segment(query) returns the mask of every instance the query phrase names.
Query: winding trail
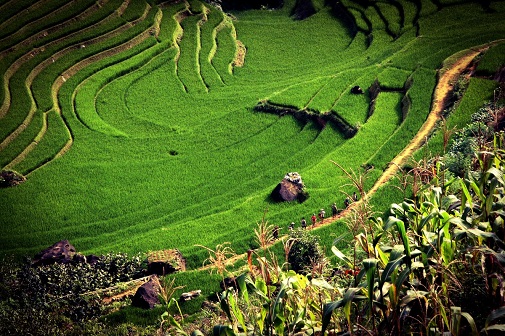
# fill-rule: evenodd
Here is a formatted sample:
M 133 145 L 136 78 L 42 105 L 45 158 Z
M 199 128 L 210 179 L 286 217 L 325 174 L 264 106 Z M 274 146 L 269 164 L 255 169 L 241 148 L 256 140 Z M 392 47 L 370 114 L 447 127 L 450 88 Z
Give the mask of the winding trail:
M 446 106 L 449 95 L 453 88 L 454 84 L 457 79 L 469 66 L 476 56 L 489 47 L 489 45 L 484 45 L 473 49 L 469 49 L 466 53 L 459 58 L 441 75 L 434 91 L 431 110 L 426 120 L 417 133 L 407 146 L 394 158 L 372 188 L 367 192 L 367 197 L 373 195 L 381 186 L 387 182 L 397 173 L 398 169 L 408 161 L 416 150 L 420 148 L 425 142 L 429 135 L 435 127 L 437 122 L 441 120 L 442 114 Z
M 366 193 L 365 197 L 369 198 L 383 185 L 387 182 L 397 173 L 398 169 L 408 161 L 412 157 L 413 153 L 423 145 L 441 117 L 454 84 L 460 75 L 469 67 L 476 56 L 496 43 L 503 42 L 503 40 L 498 40 L 483 45 L 477 46 L 455 54 L 456 55 L 461 54 L 447 69 L 443 68 L 439 70 L 439 78 L 433 94 L 433 98 L 431 110 L 426 120 L 417 133 L 407 146 L 394 158 L 383 173 L 370 190 Z M 338 215 L 334 217 L 330 217 L 318 223 L 313 227 L 307 226 L 310 230 L 326 225 L 330 224 L 349 215 L 351 209 L 362 202 L 362 198 L 352 204 Z M 236 261 L 246 257 L 247 253 L 232 256 L 226 261 L 226 265 L 233 265 Z M 197 270 L 203 270 L 212 268 L 212 265 L 204 265 Z

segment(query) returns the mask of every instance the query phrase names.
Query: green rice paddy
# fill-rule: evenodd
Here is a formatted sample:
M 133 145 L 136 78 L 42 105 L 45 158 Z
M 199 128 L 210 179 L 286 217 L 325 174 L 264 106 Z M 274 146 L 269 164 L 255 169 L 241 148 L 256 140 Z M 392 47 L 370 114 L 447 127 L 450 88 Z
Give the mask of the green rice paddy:
M 254 229 L 265 211 L 268 222 L 287 230 L 287 224 L 336 203 L 342 207 L 345 194 L 354 192 L 343 174 L 331 161 L 358 172 L 364 164 L 373 166 L 367 186 L 418 131 L 429 112 L 437 74 L 447 58 L 460 51 L 493 42 L 478 67 L 479 73 L 491 77 L 504 63 L 505 1 L 492 1 L 485 6 L 476 1 L 329 1 L 325 7 L 317 1 L 318 13 L 301 21 L 289 17 L 295 1 L 286 0 L 282 9 L 224 13 L 201 1 L 177 2 L 102 0 L 99 7 L 94 1 L 77 1 L 77 6 L 65 6 L 62 0 L 6 1 L 0 8 L 0 166 L 27 175 L 27 182 L 13 188 L 0 189 L 0 254 L 32 255 L 62 239 L 68 239 L 81 253 L 134 252 L 178 248 L 187 259 L 189 268 L 200 267 L 208 253 L 196 244 L 212 247 L 228 241 L 237 253 L 256 247 Z M 333 113 L 359 131 L 348 140 L 339 126 L 332 122 L 301 121 L 294 118 L 253 110 L 260 101 L 317 114 Z M 304 203 L 274 203 L 268 196 L 288 171 L 300 172 L 310 196 Z M 490 79 L 474 79 L 466 105 L 478 108 L 496 85 Z M 338 223 L 330 230 L 337 236 L 345 232 L 344 226 Z M 352 94 L 350 89 L 358 84 L 365 94 Z M 371 97 L 374 82 L 379 88 L 377 97 Z M 43 10 L 26 11 L 30 5 Z

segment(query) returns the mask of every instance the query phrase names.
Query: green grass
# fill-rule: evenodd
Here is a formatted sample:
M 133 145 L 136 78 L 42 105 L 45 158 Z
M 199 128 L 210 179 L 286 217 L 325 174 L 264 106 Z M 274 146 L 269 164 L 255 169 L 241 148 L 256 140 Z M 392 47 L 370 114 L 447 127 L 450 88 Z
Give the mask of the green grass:
M 451 114 L 447 122 L 447 130 L 456 130 L 461 129 L 466 125 L 471 122 L 471 115 L 476 112 L 487 102 L 491 101 L 495 90 L 497 86 L 496 82 L 490 80 L 478 78 L 472 78 L 463 98 L 455 110 Z M 417 160 L 421 159 L 426 151 L 426 150 L 434 155 L 439 154 L 443 155 L 443 136 L 442 131 L 437 131 L 430 140 L 426 149 L 417 151 L 415 155 Z
M 183 31 L 183 35 L 180 44 L 181 53 L 178 62 L 178 76 L 184 84 L 185 87 L 188 93 L 192 94 L 207 93 L 207 87 L 203 80 L 200 70 L 200 29 L 199 25 L 203 15 L 199 15 L 192 15 L 185 18 L 181 24 Z
M 412 137 L 416 134 L 424 122 L 430 110 L 431 102 L 430 96 L 426 95 L 426 91 L 430 88 L 434 87 L 436 78 L 434 71 L 421 68 L 412 74 L 412 80 L 414 84 L 407 92 L 407 96 L 410 102 L 407 115 L 401 124 L 395 132 L 384 145 L 382 150 L 378 151 L 367 163 L 379 168 L 383 168 L 394 158 L 395 154 L 400 152 L 409 142 Z
M 378 78 L 381 88 L 386 90 L 390 89 L 397 90 L 402 90 L 408 77 L 411 73 L 407 71 L 391 67 L 388 67 L 382 71 L 378 74 Z
M 46 71 L 40 78 L 45 85 L 34 86 L 34 91 L 39 92 L 45 90 L 45 100 L 38 100 L 39 106 L 42 102 L 42 110 L 48 110 L 52 104 L 51 98 L 51 88 L 47 83 L 55 80 L 63 70 L 68 68 L 79 61 L 88 56 L 119 44 L 134 36 L 142 30 L 148 28 L 143 22 L 128 30 L 129 34 L 125 34 L 109 39 L 113 44 L 100 43 L 96 45 L 90 45 L 86 48 L 79 48 L 79 52 L 74 52 L 63 58 L 57 62 L 53 63 L 48 66 L 50 71 Z M 12 95 L 11 102 L 11 110 L 19 111 L 13 116 L 7 118 L 1 133 L 2 139 L 15 130 L 22 120 L 27 117 L 31 108 L 31 96 L 26 88 L 25 80 L 32 68 L 39 60 L 52 54 L 50 53 L 58 47 L 54 46 L 52 50 L 50 49 L 27 62 L 14 74 L 9 83 L 11 91 L 18 94 Z M 114 21 L 111 20 L 108 27 L 114 27 Z M 151 21 L 153 16 L 154 11 L 151 11 Z M 146 23 L 150 24 L 148 15 Z M 49 82 L 47 76 L 51 76 Z
M 114 1 L 109 2 L 98 11 L 88 17 L 84 20 L 80 21 L 74 25 L 69 26 L 45 37 L 34 41 L 34 46 L 44 46 L 44 52 L 38 54 L 32 59 L 29 64 L 25 65 L 22 69 L 31 69 L 36 65 L 36 60 L 40 61 L 48 58 L 57 51 L 63 49 L 71 44 L 98 36 L 106 32 L 99 27 L 93 27 L 93 29 L 83 29 L 80 34 L 75 34 L 78 30 L 93 24 L 101 20 L 115 9 L 114 5 Z M 52 81 L 51 78 L 57 77 L 61 70 L 57 70 L 51 69 L 50 78 L 45 78 L 41 81 L 38 79 L 44 77 L 42 74 L 36 77 L 34 83 L 35 98 L 39 106 L 43 106 L 47 109 L 51 108 L 50 97 L 50 87 L 46 84 Z M 31 50 L 29 45 L 6 55 L 2 62 L 0 62 L 0 72 L 4 73 L 11 64 L 23 55 Z M 54 42 L 51 46 L 44 45 L 50 43 L 56 39 L 73 33 L 77 36 L 70 36 L 63 41 L 54 46 Z M 118 27 L 122 21 L 109 20 L 109 25 L 106 27 L 111 30 Z M 3 101 L 5 92 L 2 85 L 1 96 Z M 37 93 L 43 90 L 47 90 L 42 94 L 40 98 Z M 18 93 L 19 89 L 11 89 L 11 91 Z M 14 78 L 23 78 L 16 73 Z M 27 76 L 28 71 L 22 74 Z M 55 65 L 51 64 L 48 68 Z M 10 82 L 6 85 L 12 85 Z M 110 22 L 115 21 L 115 23 Z
M 49 28 L 78 15 L 92 5 L 93 1 L 87 0 L 62 6 L 61 0 L 41 1 L 36 2 L 39 6 L 30 10 L 26 13 L 23 12 L 19 17 L 13 17 L 12 23 L 6 26 L 13 29 L 3 29 L 0 36 L 5 36 L 1 44 L 2 50 L 15 45 L 34 33 L 40 32 L 47 28 Z
M 36 113 L 30 123 L 24 131 L 17 137 L 15 141 L 11 142 L 6 148 L 2 150 L 2 155 L 0 158 L 0 166 L 4 167 L 7 165 L 19 155 L 35 138 L 42 126 L 43 120 L 42 122 L 43 117 L 42 113 Z
M 27 158 L 17 165 L 13 166 L 13 169 L 23 174 L 27 174 L 35 168 L 37 168 L 53 159 L 65 145 L 70 138 L 70 135 L 65 125 L 60 116 L 53 111 L 49 111 L 46 118 L 47 130 L 41 139 L 37 139 L 37 144 L 34 149 L 28 154 Z
M 235 39 L 232 34 L 234 29 L 229 23 L 217 31 L 215 41 L 217 48 L 213 58 L 212 57 L 211 63 L 214 67 L 221 78 L 226 83 L 232 80 L 232 69 L 231 65 L 234 59 L 235 54 L 236 50 L 236 43 Z
M 366 19 L 366 15 L 364 14 L 363 10 L 359 8 L 349 7 L 349 11 L 353 17 L 359 30 L 367 33 L 371 31 L 371 23 L 370 21 Z M 350 4 L 350 3 L 351 2 L 347 1 L 346 2 Z
M 7 2 L 3 1 L 2 5 L 3 7 L 1 11 L 0 12 L 0 22 L 4 22 L 11 17 L 17 13 L 30 6 L 34 2 L 31 0 L 24 0 L 18 1 L 12 0 Z
M 224 19 L 223 14 L 212 7 L 209 7 L 210 12 L 206 14 L 207 20 L 200 26 L 200 42 L 201 46 L 199 58 L 201 75 L 207 87 L 211 88 L 215 86 L 220 86 L 224 84 L 219 74 L 212 64 L 212 59 L 217 48 L 216 37 L 217 33 L 216 31 L 217 27 Z
M 505 43 L 500 43 L 499 45 L 493 46 L 487 51 L 485 53 L 482 58 L 481 58 L 477 67 L 476 72 L 479 75 L 488 76 L 492 76 L 500 69 L 505 66 Z
M 132 22 L 138 19 L 139 19 L 146 9 L 146 5 L 147 5 L 145 1 L 130 1 L 127 8 L 121 16 L 126 22 Z
M 384 2 L 377 2 L 376 5 L 379 13 L 381 17 L 385 22 L 388 33 L 395 37 L 400 36 L 404 23 L 403 11 L 401 11 L 396 7 L 392 4 Z
M 16 32 L 24 30 L 33 22 L 49 14 L 60 7 L 62 3 L 57 0 L 38 0 L 29 7 L 24 10 L 15 13 L 13 12 L 9 18 L 10 20 L 8 25 L 2 29 L 0 34 L 0 38 L 4 38 L 8 37 Z
M 234 13 L 231 18 L 213 10 L 205 12 L 200 1 L 191 1 L 193 15 L 182 20 L 183 35 L 178 46 L 173 43 L 179 28 L 174 15 L 185 8 L 186 3 L 163 7 L 158 39 L 153 36 L 127 50 L 98 58 L 64 82 L 59 91 L 52 92 L 53 84 L 67 68 L 125 43 L 153 26 L 159 12 L 155 4 L 144 20 L 133 27 L 128 23 L 143 14 L 144 2 L 131 3 L 124 15 L 99 22 L 122 3 L 113 0 L 85 19 L 3 56 L 0 63 L 1 75 L 18 57 L 43 44 L 52 43 L 17 70 L 7 85 L 12 94 L 12 106 L 0 123 L 0 141 L 16 129 L 29 113 L 31 97 L 24 83 L 31 70 L 63 49 L 101 35 L 104 40 L 72 51 L 44 68 L 31 87 L 37 105 L 33 121 L 17 139 L 0 152 L 2 167 L 28 147 L 42 127 L 42 112 L 59 107 L 63 120 L 52 110 L 48 115 L 48 130 L 37 146 L 14 168 L 31 173 L 27 182 L 15 188 L 0 190 L 0 223 L 4 232 L 0 238 L 0 254 L 32 255 L 61 239 L 69 239 L 81 253 L 131 252 L 178 248 L 187 259 L 189 269 L 200 267 L 208 252 L 194 245 L 199 244 L 212 248 L 227 241 L 239 254 L 257 246 L 253 231 L 266 209 L 268 223 L 284 227 L 336 202 L 341 207 L 346 194 L 354 191 L 343 173 L 329 161 L 335 161 L 356 172 L 364 164 L 373 164 L 366 186 L 371 187 L 385 166 L 413 137 L 429 114 L 437 70 L 449 55 L 503 37 L 505 29 L 500 23 L 505 7 L 500 1 L 490 4 L 495 12 L 484 12 L 479 4 L 459 4 L 438 9 L 431 1 L 423 1 L 421 8 L 411 1 L 398 1 L 405 17 L 402 24 L 400 8 L 381 1 L 377 9 L 346 2 L 363 31 L 351 37 L 343 23 L 333 16 L 330 8 L 318 1 L 319 13 L 299 22 L 288 17 L 295 1 L 286 1 L 283 10 L 256 10 Z M 253 107 L 262 100 L 317 112 L 334 111 L 359 130 L 353 138 L 346 140 L 336 126 L 253 111 Z M 303 203 L 273 203 L 268 195 L 290 170 L 300 172 L 311 197 Z M 477 109 L 493 88 L 492 81 L 474 80 L 460 108 Z M 318 230 L 328 252 L 334 238 L 346 233 L 345 224 L 338 223 Z M 399 193 L 392 187 L 385 187 L 372 202 L 381 212 Z M 369 88 L 377 78 L 383 90 L 376 99 L 374 114 L 368 117 L 370 103 Z M 243 67 L 232 67 L 238 39 L 247 49 Z M 74 143 L 61 158 L 51 160 L 69 138 L 63 122 L 69 127 Z M 200 276 L 190 271 L 180 281 L 193 284 Z M 349 93 L 354 84 L 364 88 L 363 96 Z M 419 37 L 413 25 L 419 8 Z M 481 62 L 494 58 L 492 48 Z M 464 122 L 457 109 L 454 123 Z M 107 33 L 126 24 L 120 34 Z M 11 15 L 22 10 L 22 2 L 13 9 Z M 410 103 L 402 110 L 402 104 L 407 96 Z M 408 77 L 413 83 L 405 88 Z M 83 29 L 99 21 L 93 28 Z M 51 94 L 58 94 L 54 103 Z M 373 40 L 366 41 L 368 32 Z

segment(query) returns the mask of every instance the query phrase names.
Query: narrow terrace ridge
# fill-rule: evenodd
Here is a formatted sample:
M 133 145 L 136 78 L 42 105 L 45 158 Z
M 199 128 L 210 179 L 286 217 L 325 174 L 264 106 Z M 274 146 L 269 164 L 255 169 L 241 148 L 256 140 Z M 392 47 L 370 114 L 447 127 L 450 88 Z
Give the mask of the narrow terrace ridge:
M 5 40 L 14 38 L 18 35 L 20 40 L 24 34 L 35 26 L 43 25 L 50 21 L 54 18 L 65 13 L 69 12 L 69 8 L 75 6 L 75 0 L 69 2 L 62 6 L 60 6 L 56 9 L 39 18 L 24 25 L 18 30 L 12 34 L 7 36 L 7 37 L 0 40 L 0 45 L 9 45 Z
M 94 3 L 93 5 L 87 8 L 82 12 L 76 15 L 61 23 L 48 28 L 28 37 L 12 46 L 11 47 L 0 52 L 0 59 L 4 57 L 11 52 L 21 48 L 26 47 L 33 44 L 40 39 L 45 38 L 74 24 L 78 22 L 87 18 L 100 9 L 104 5 L 98 5 L 98 3 Z M 110 0 L 104 0 L 103 3 L 106 3 Z M 129 0 L 125 0 L 126 4 Z
M 124 44 L 90 57 L 74 65 L 63 73 L 52 86 L 53 98 L 53 108 L 61 117 L 61 113 L 57 101 L 57 95 L 63 83 L 77 72 L 86 66 L 103 58 L 109 57 L 124 50 L 132 47 L 142 42 L 150 36 L 152 27 L 150 27 L 143 32 Z M 118 28 L 108 33 L 88 41 L 77 43 L 58 52 L 45 60 L 32 70 L 26 81 L 26 85 L 30 88 L 34 79 L 43 69 L 56 60 L 85 44 L 89 45 L 99 43 L 115 37 L 119 35 L 144 20 L 151 9 L 150 5 L 146 5 L 143 15 L 133 22 L 129 22 Z M 36 105 L 33 98 L 33 92 L 29 90 L 30 97 L 33 102 L 27 116 L 21 125 L 0 144 L 0 150 L 4 149 L 11 142 L 23 131 L 28 127 L 37 109 Z M 40 140 L 34 139 L 31 145 L 26 148 L 10 163 L 6 166 L 11 167 L 23 160 Z M 69 136 L 67 143 L 49 162 L 58 157 L 62 156 L 70 147 L 73 142 L 70 130 L 66 125 Z M 37 136 L 40 137 L 45 134 L 44 125 Z M 120 13 L 115 12 L 107 17 L 110 18 Z M 101 21 L 106 22 L 107 18 Z M 90 29 L 90 26 L 85 29 Z
M 98 22 L 68 35 L 61 37 L 35 49 L 30 51 L 19 57 L 11 64 L 4 74 L 3 78 L 4 90 L 5 91 L 3 103 L 0 107 L 0 119 L 4 118 L 10 107 L 11 99 L 11 94 L 9 88 L 9 83 L 12 76 L 18 71 L 21 66 L 48 48 L 64 42 L 89 31 L 93 30 L 106 23 L 114 17 L 118 17 L 121 12 L 119 11 L 113 11 L 110 15 Z M 59 54 L 57 53 L 48 58 L 52 63 Z M 70 46 L 66 48 L 66 53 L 72 52 L 72 47 Z M 80 45 L 80 43 L 74 43 L 73 48 Z M 130 0 L 126 0 L 123 4 L 128 2 Z M 0 144 L 0 151 L 2 148 Z M 93 39 L 89 41 L 95 40 Z
M 45 68 L 59 59 L 82 46 L 96 44 L 102 42 L 119 35 L 141 21 L 146 17 L 150 7 L 146 6 L 146 9 L 141 17 L 133 23 L 127 23 L 116 29 L 93 39 L 76 43 L 61 50 L 47 58 L 36 66 L 30 73 L 25 82 L 27 87 L 31 88 L 34 78 Z M 75 33 L 51 42 L 44 46 L 37 49 L 38 51 L 27 53 L 13 63 L 4 76 L 4 82 L 7 86 L 4 102 L 0 108 L 0 119 L 6 115 L 10 108 L 11 98 L 10 90 L 8 90 L 8 84 L 11 78 L 21 66 L 49 46 L 55 45 L 73 37 L 80 33 L 94 29 L 107 22 L 114 17 L 118 16 L 121 13 L 113 12 L 107 17 L 99 22 L 80 31 Z M 0 151 L 4 149 L 25 130 L 33 118 L 33 116 L 37 109 L 31 89 L 30 88 L 29 93 L 32 102 L 31 107 L 24 121 L 8 136 L 0 143 Z M 53 108 L 57 109 L 57 101 L 53 98 Z M 64 74 L 70 75 L 65 71 Z

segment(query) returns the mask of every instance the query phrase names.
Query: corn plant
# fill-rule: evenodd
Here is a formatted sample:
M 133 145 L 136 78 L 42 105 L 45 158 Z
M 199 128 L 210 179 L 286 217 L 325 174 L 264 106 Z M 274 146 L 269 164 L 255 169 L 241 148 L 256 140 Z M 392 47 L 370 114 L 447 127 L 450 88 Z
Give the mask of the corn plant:
M 163 281 L 160 285 L 159 279 L 155 278 L 160 291 L 160 296 L 162 303 L 165 307 L 165 312 L 161 315 L 161 319 L 159 331 L 162 332 L 168 329 L 176 332 L 176 334 L 183 335 L 188 335 L 184 331 L 180 324 L 174 317 L 170 312 L 173 305 L 175 305 L 180 316 L 182 316 L 181 310 L 177 300 L 173 297 L 175 292 L 183 287 L 174 285 L 175 281 L 175 278 L 168 280 Z M 168 323 L 168 327 L 164 326 Z
M 214 326 L 214 335 L 291 335 L 298 332 L 311 333 L 321 330 L 322 306 L 325 301 L 331 298 L 332 293 L 335 289 L 327 282 L 321 279 L 315 279 L 309 280 L 306 276 L 290 271 L 280 272 L 280 276 L 277 282 L 268 285 L 264 278 L 260 277 L 253 278 L 248 274 L 243 274 L 237 278 L 238 290 L 228 289 L 222 293 L 220 301 L 222 309 L 231 324 Z
M 330 327 L 330 319 L 335 309 L 342 308 L 348 324 L 349 332 L 363 328 L 377 334 L 385 333 L 396 334 L 411 332 L 450 331 L 454 334 L 458 333 L 461 317 L 465 317 L 473 331 L 477 331 L 472 318 L 458 307 L 453 308 L 448 294 L 451 286 L 459 286 L 454 271 L 456 259 L 458 237 L 453 234 L 453 230 L 461 226 L 461 220 L 454 210 L 459 204 L 457 196 L 447 193 L 447 188 L 453 181 L 443 184 L 439 181 L 435 181 L 434 185 L 429 185 L 419 192 L 415 200 L 406 200 L 401 204 L 393 204 L 390 211 L 391 215 L 385 221 L 380 218 L 373 218 L 369 221 L 376 227 L 373 239 L 365 234 L 359 234 L 354 238 L 365 253 L 366 259 L 362 260 L 361 270 L 355 278 L 353 289 L 341 300 L 325 305 L 323 331 Z M 369 321 L 366 326 L 351 320 L 352 315 L 358 315 L 365 311 Z M 350 267 L 356 267 L 356 261 L 353 262 L 333 246 L 333 252 Z M 352 306 L 356 312 L 350 311 Z
M 211 272 L 214 268 L 222 277 L 227 270 L 226 268 L 227 264 L 229 258 L 233 257 L 237 254 L 229 247 L 230 243 L 226 242 L 227 243 L 219 244 L 217 245 L 215 251 L 209 248 L 201 245 L 195 245 L 203 248 L 208 251 L 209 257 L 204 261 L 204 265 L 209 265 L 207 266 L 212 267 Z

